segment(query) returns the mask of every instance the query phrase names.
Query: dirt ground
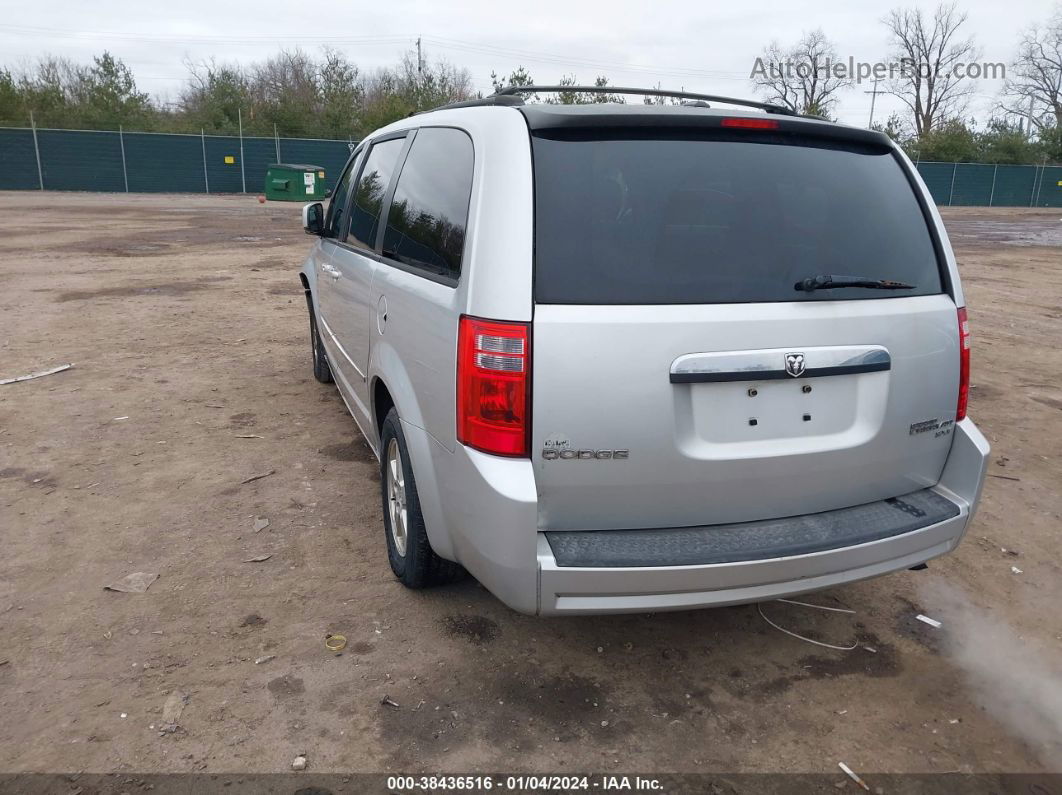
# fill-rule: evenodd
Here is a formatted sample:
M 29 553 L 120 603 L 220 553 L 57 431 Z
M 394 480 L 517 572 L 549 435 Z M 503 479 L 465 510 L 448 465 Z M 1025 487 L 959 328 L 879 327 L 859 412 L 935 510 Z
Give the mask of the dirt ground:
M 922 572 L 907 572 L 809 597 L 812 602 L 853 608 L 854 616 L 771 602 L 761 607 L 778 625 L 836 644 L 860 643 L 846 653 L 810 645 L 769 627 L 754 606 L 685 613 L 544 620 L 519 616 L 471 580 L 429 592 L 411 593 L 393 580 L 386 561 L 376 464 L 334 389 L 312 380 L 305 308 L 295 270 L 308 249 L 295 206 L 256 203 L 255 198 L 0 193 L 0 379 L 72 362 L 70 371 L 0 389 L 0 771 L 289 771 L 294 756 L 305 752 L 313 771 L 436 772 L 509 771 L 836 771 L 839 760 L 864 772 L 1062 770 L 1050 715 L 1036 714 L 1042 704 L 1059 703 L 1057 665 L 1062 656 L 1062 464 L 1062 226 L 1058 211 L 957 209 L 945 213 L 964 277 L 974 341 L 971 413 L 993 445 L 991 471 L 978 517 L 959 551 Z M 117 593 L 103 588 L 133 571 L 160 574 L 146 594 Z M 344 633 L 349 644 L 339 656 L 324 648 L 326 633 Z M 166 700 L 184 705 L 175 728 L 162 717 Z M 914 620 L 918 612 L 943 619 L 940 630 Z

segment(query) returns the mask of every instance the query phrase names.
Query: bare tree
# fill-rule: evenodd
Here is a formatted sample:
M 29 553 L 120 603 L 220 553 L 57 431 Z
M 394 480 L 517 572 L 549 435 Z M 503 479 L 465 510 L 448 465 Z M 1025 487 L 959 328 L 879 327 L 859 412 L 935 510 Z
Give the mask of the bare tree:
M 573 90 L 558 91 L 555 96 L 543 100 L 548 104 L 625 104 L 625 100 L 622 95 L 610 93 L 602 93 Z M 579 85 L 579 80 L 575 74 L 561 76 L 557 85 L 565 87 L 575 87 Z M 598 88 L 607 88 L 609 81 L 607 77 L 600 75 L 596 77 L 593 85 Z
M 785 106 L 796 112 L 824 116 L 828 116 L 838 100 L 837 93 L 852 84 L 848 74 L 834 72 L 831 67 L 838 61 L 837 49 L 820 28 L 803 34 L 795 45 L 784 47 L 775 42 L 766 47 L 754 66 L 751 78 L 767 101 Z
M 470 71 L 441 59 L 431 62 L 423 54 L 418 58 L 416 51 L 408 51 L 397 66 L 376 69 L 359 80 L 362 101 L 358 116 L 358 129 L 365 133 L 415 112 L 475 97 Z
M 673 96 L 657 95 L 647 95 L 642 98 L 643 105 L 657 105 L 661 106 L 668 105 L 681 105 L 682 100 Z M 653 88 L 658 91 L 662 90 L 662 85 L 659 81 Z
M 351 135 L 356 126 L 358 111 L 363 104 L 363 88 L 359 81 L 359 68 L 340 52 L 330 48 L 325 48 L 319 65 L 318 80 L 320 111 L 320 120 L 327 135 L 334 137 Z
M 1029 117 L 1032 123 L 1039 129 L 1052 126 L 1062 129 L 1062 5 L 1059 5 L 1045 25 L 1031 27 L 1022 34 L 1016 58 L 1012 65 L 1004 90 L 1005 95 L 1011 102 L 1004 106 L 1007 111 Z
M 474 95 L 471 74 L 467 68 L 456 66 L 441 58 L 430 64 L 426 55 L 419 60 L 411 50 L 405 54 L 398 69 L 398 82 L 404 95 L 412 102 L 416 110 L 423 110 L 454 102 L 471 99 Z
M 889 80 L 887 89 L 907 106 L 915 133 L 919 138 L 944 122 L 962 115 L 974 90 L 973 84 L 963 78 L 962 69 L 957 73 L 955 67 L 975 60 L 981 55 L 972 38 L 959 39 L 959 30 L 967 19 L 966 14 L 958 12 L 956 5 L 940 3 L 929 20 L 920 9 L 893 9 L 883 21 L 889 31 L 894 57 L 901 67 L 897 76 Z
M 494 88 L 495 92 L 507 87 L 518 86 L 528 86 L 534 84 L 533 78 L 522 64 L 506 78 L 499 77 L 495 70 L 491 72 L 491 81 Z
M 289 103 L 300 110 L 313 107 L 316 99 L 317 89 L 318 66 L 311 56 L 297 48 L 293 50 L 284 50 L 260 63 L 254 65 L 251 70 L 252 88 L 257 100 L 265 104 L 274 104 L 278 106 Z

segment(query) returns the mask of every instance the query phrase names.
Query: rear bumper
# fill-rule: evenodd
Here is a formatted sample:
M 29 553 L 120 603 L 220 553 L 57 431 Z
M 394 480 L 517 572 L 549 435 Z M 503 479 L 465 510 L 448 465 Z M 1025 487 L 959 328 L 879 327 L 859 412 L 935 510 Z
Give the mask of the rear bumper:
M 692 566 L 621 568 L 576 568 L 559 566 L 545 538 L 540 534 L 538 561 L 541 581 L 540 614 L 570 614 L 669 610 L 748 603 L 824 589 L 908 568 L 951 551 L 961 539 L 969 514 L 961 510 L 955 517 L 916 531 L 882 540 L 810 554 L 762 560 Z
M 978 505 L 990 445 L 968 418 L 955 425 L 953 445 L 941 479 L 931 490 L 954 504 L 958 511 L 944 521 L 876 540 L 810 553 L 700 565 L 614 566 L 559 565 L 545 533 L 534 531 L 536 519 L 534 483 L 529 461 L 503 460 L 458 447 L 440 484 L 459 504 L 447 518 L 456 557 L 491 591 L 515 610 L 543 615 L 634 612 L 676 610 L 754 602 L 834 587 L 907 568 L 948 553 L 958 545 Z M 469 492 L 452 492 L 458 481 Z

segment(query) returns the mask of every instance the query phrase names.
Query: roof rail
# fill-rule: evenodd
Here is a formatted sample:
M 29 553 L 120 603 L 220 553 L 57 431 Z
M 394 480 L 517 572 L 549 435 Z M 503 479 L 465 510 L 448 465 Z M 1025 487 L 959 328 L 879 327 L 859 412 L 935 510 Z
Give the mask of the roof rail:
M 409 116 L 419 115 L 425 113 L 440 110 L 469 107 L 484 106 L 518 106 L 524 104 L 522 97 L 510 95 L 494 94 L 485 97 L 455 102 L 428 109 L 411 112 Z
M 474 100 L 473 103 L 490 104 L 502 104 L 500 103 L 486 103 L 484 100 L 533 93 L 578 92 L 604 94 L 629 94 L 645 96 L 658 96 L 716 102 L 751 107 L 763 110 L 769 113 L 792 116 L 800 116 L 797 112 L 783 106 L 751 100 L 716 95 L 664 90 L 606 86 L 540 86 L 531 85 L 503 87 L 482 101 Z

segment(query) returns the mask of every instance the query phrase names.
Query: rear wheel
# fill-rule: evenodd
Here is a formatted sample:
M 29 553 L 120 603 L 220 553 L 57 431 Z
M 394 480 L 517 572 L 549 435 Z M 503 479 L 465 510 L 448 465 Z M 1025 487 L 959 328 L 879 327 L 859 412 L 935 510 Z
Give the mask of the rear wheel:
M 440 558 L 431 547 L 427 536 L 406 443 L 397 412 L 393 407 L 387 415 L 381 428 L 381 474 L 382 504 L 389 562 L 395 576 L 407 587 L 417 589 L 458 579 L 464 574 L 463 568 L 457 563 Z
M 322 342 L 310 294 L 306 294 L 309 312 L 310 332 L 313 363 L 313 371 L 315 379 L 322 383 L 333 383 L 334 379 L 330 367 Z

